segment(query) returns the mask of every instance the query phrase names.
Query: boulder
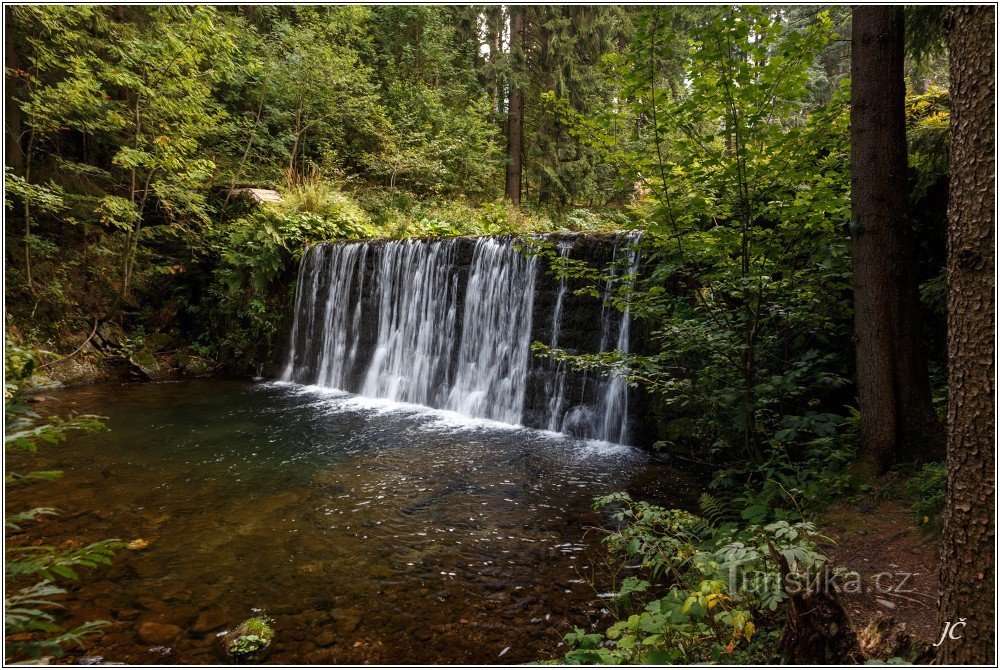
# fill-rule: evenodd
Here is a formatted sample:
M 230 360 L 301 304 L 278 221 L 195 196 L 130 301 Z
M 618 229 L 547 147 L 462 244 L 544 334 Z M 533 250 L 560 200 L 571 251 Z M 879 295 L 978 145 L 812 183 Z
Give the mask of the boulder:
M 192 358 L 190 351 L 186 349 L 180 349 L 176 354 L 173 363 L 176 367 L 183 369 L 190 365 Z
M 361 613 L 355 610 L 341 609 L 337 609 L 331 610 L 330 614 L 339 634 L 346 637 L 352 634 L 358 627 L 363 617 Z
M 211 374 L 214 369 L 214 365 L 208 360 L 201 358 L 192 358 L 188 364 L 183 368 L 186 374 L 197 376 L 206 376 Z
M 146 377 L 150 379 L 159 379 L 169 374 L 169 370 L 161 366 L 157 360 L 152 350 L 148 348 L 144 348 L 134 353 L 128 361 Z
M 143 642 L 155 645 L 165 645 L 171 642 L 179 636 L 181 632 L 180 626 L 152 621 L 144 621 L 139 628 L 139 637 Z

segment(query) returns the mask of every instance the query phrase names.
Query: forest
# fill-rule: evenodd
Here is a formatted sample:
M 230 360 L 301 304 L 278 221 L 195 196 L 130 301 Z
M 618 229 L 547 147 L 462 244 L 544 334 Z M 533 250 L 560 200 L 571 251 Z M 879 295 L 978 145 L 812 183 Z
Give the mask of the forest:
M 996 15 L 994 5 L 32 5 L 4 6 L 5 662 L 183 664 L 695 664 L 996 663 L 995 408 Z

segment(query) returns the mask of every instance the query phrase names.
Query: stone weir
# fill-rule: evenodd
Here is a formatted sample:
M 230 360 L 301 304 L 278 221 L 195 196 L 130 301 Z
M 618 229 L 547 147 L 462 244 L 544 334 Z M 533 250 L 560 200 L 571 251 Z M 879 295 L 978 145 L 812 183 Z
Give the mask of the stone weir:
M 650 441 L 645 398 L 617 376 L 570 370 L 568 365 L 532 354 L 531 343 L 538 342 L 574 353 L 641 352 L 628 310 L 615 309 L 605 298 L 618 286 L 634 281 L 641 262 L 636 233 L 613 234 L 553 234 L 534 239 L 549 248 L 549 254 L 525 253 L 518 239 L 503 237 L 467 237 L 324 243 L 307 249 L 300 265 L 296 287 L 294 317 L 279 375 L 282 380 L 339 389 L 367 396 L 449 410 L 468 416 L 551 430 L 585 438 L 642 446 Z M 598 286 L 600 297 L 576 294 L 584 280 L 559 278 L 553 267 L 560 257 L 585 262 L 598 269 L 611 268 L 612 278 Z

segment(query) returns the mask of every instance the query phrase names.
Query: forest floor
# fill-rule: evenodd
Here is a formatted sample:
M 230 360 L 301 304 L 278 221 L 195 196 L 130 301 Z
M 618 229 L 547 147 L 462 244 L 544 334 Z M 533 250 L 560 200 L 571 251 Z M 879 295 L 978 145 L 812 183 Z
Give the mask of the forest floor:
M 933 525 L 920 525 L 913 511 L 896 500 L 856 499 L 838 501 L 818 519 L 821 532 L 837 543 L 823 547 L 834 565 L 859 573 L 862 589 L 842 591 L 840 598 L 856 630 L 863 630 L 875 617 L 891 618 L 905 627 L 910 634 L 926 642 L 935 642 L 939 636 L 936 608 L 938 588 L 938 536 Z

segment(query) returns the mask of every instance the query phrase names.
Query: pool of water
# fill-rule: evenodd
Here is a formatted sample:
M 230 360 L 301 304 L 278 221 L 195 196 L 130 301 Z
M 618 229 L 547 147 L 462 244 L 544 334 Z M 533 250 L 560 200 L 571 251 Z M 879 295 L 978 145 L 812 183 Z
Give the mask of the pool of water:
M 73 622 L 99 618 L 113 622 L 93 639 L 87 653 L 122 662 L 212 663 L 221 660 L 214 648 L 216 633 L 262 609 L 275 620 L 276 638 L 268 663 L 519 663 L 557 656 L 563 634 L 606 606 L 599 594 L 612 585 L 597 527 L 609 521 L 591 509 L 593 497 L 620 490 L 667 505 L 687 505 L 694 495 L 690 482 L 660 457 L 627 447 L 571 439 L 560 435 L 462 418 L 452 414 L 293 385 L 209 380 L 167 383 L 101 385 L 57 393 L 40 411 L 96 413 L 107 416 L 108 432 L 42 448 L 32 466 L 65 470 L 62 479 L 8 494 L 8 511 L 44 504 L 62 509 L 63 515 L 26 530 L 15 543 L 38 537 L 65 548 L 107 537 L 148 541 L 146 549 L 121 551 L 112 568 L 99 570 L 73 588 L 66 602 Z M 155 645 L 139 628 L 150 621 L 181 630 L 175 637 Z

